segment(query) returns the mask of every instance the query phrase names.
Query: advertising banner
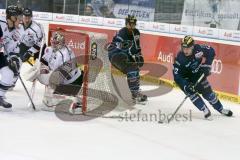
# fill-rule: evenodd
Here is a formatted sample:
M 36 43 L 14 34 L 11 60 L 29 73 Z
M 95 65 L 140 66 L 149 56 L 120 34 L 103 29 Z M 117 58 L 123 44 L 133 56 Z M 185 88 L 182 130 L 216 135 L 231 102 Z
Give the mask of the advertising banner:
M 113 13 L 116 17 L 121 18 L 125 18 L 128 14 L 133 15 L 134 15 L 138 18 L 137 19 L 144 21 L 154 21 L 155 5 L 155 0 L 114 0 L 115 4 L 113 9 Z
M 178 25 L 174 24 L 170 24 L 170 33 L 179 34 L 188 35 L 192 35 L 193 33 L 193 27 L 192 26 Z
M 239 23 L 240 19 L 240 1 L 238 0 L 189 0 L 185 0 L 184 5 L 181 24 L 186 25 L 198 26 L 205 27 L 216 28 L 232 30 L 237 30 L 238 28 Z
M 212 74 L 209 78 L 210 83 L 211 83 L 214 90 L 218 91 L 237 96 L 239 95 L 240 86 L 239 82 L 240 76 L 240 45 L 232 45 L 220 43 L 201 41 L 196 40 L 196 43 L 210 45 L 215 49 L 216 55 L 212 65 Z M 145 34 L 142 33 L 140 39 L 142 49 L 142 53 L 144 56 L 146 62 L 151 62 L 151 63 L 164 65 L 168 70 L 161 78 L 168 80 L 173 81 L 172 68 L 172 64 L 174 63 L 174 59 L 177 53 L 180 49 L 181 38 L 162 36 L 159 35 Z M 61 25 L 62 28 L 77 30 L 83 30 L 96 32 L 103 33 L 107 34 L 109 42 L 111 41 L 117 30 L 113 30 L 94 28 L 90 28 L 78 26 Z M 55 25 L 50 23 L 50 28 L 59 27 L 59 24 Z M 233 101 L 237 102 L 235 101 L 236 97 Z
M 193 35 L 195 36 L 209 38 L 213 38 L 218 39 L 219 37 L 219 30 L 211 28 L 204 27 L 200 27 L 194 26 L 193 29 Z
M 63 22 L 78 23 L 79 22 L 78 15 L 63 14 L 58 14 L 60 13 L 56 14 L 58 13 L 53 13 L 53 21 L 59 22 L 57 21 Z
M 103 22 L 104 18 L 102 17 L 98 17 L 84 16 L 79 16 L 79 23 L 88 24 L 99 25 L 103 25 Z
M 33 18 L 36 20 L 41 20 L 52 21 L 53 19 L 53 13 L 47 12 L 37 12 L 33 11 Z

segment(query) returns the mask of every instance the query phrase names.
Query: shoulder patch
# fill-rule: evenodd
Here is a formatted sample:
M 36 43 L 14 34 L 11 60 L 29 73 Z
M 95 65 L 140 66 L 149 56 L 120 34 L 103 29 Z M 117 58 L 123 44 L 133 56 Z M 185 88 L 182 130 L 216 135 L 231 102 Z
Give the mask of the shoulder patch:
M 198 58 L 202 58 L 203 54 L 203 52 L 201 50 L 199 53 L 198 51 L 195 55 L 195 58 L 200 59 Z

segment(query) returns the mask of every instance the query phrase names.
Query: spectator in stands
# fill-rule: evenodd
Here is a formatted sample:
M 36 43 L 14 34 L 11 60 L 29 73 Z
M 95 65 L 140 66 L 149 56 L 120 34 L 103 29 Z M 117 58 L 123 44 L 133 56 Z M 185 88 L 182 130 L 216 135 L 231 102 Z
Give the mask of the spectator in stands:
M 90 5 L 92 4 L 87 4 L 84 9 L 84 15 L 87 16 L 96 16 L 96 14 L 95 14 L 92 6 Z
M 113 13 L 114 12 L 110 11 L 108 7 L 104 5 L 105 6 L 100 7 L 100 9 L 99 9 L 103 17 L 110 18 L 116 18 Z
M 31 11 L 43 11 L 42 8 L 41 1 L 39 4 L 39 0 L 32 0 L 31 2 L 31 6 L 29 7 L 33 10 Z
M 5 1 L 3 2 L 1 2 L 0 5 L 0 9 L 5 9 L 6 7 Z

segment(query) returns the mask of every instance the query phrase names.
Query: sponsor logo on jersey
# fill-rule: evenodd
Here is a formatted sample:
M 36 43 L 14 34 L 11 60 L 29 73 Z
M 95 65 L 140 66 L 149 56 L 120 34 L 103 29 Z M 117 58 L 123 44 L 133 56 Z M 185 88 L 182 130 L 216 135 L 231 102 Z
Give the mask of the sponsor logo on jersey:
M 135 40 L 139 40 L 140 38 L 140 36 L 139 35 L 135 35 L 134 38 Z
M 201 52 L 197 52 L 195 55 L 195 58 L 199 59 L 202 58 L 203 54 L 202 50 Z

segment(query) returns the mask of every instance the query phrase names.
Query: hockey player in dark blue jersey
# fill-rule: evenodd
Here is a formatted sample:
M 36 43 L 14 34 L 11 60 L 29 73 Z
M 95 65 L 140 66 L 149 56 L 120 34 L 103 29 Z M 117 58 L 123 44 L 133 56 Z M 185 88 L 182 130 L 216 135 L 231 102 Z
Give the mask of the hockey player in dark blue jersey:
M 112 42 L 108 47 L 109 59 L 112 65 L 123 73 L 127 75 L 127 79 L 128 85 L 132 95 L 132 99 L 136 102 L 143 102 L 147 100 L 147 96 L 142 94 L 140 91 L 140 74 L 139 76 L 140 67 L 142 67 L 144 63 L 144 59 L 141 53 L 140 40 L 140 34 L 139 30 L 135 28 L 137 20 L 134 16 L 128 15 L 125 20 L 125 22 L 126 26 L 119 30 L 115 36 L 113 38 Z
M 209 119 L 211 117 L 211 113 L 207 106 L 204 102 L 200 95 L 201 94 L 203 98 L 207 100 L 213 107 L 216 110 L 220 113 L 227 116 L 231 117 L 233 113 L 231 110 L 225 109 L 213 91 L 210 84 L 206 78 L 211 74 L 211 66 L 215 56 L 215 52 L 213 48 L 207 45 L 203 45 L 195 44 L 193 38 L 190 36 L 185 36 L 182 40 L 181 45 L 181 49 L 177 55 L 174 65 L 173 73 L 175 81 L 183 91 L 190 99 L 195 106 L 201 111 L 203 111 L 205 119 Z M 204 74 L 204 77 L 196 87 L 193 86 L 197 81 L 202 74 Z M 205 61 L 202 59 L 205 58 Z

